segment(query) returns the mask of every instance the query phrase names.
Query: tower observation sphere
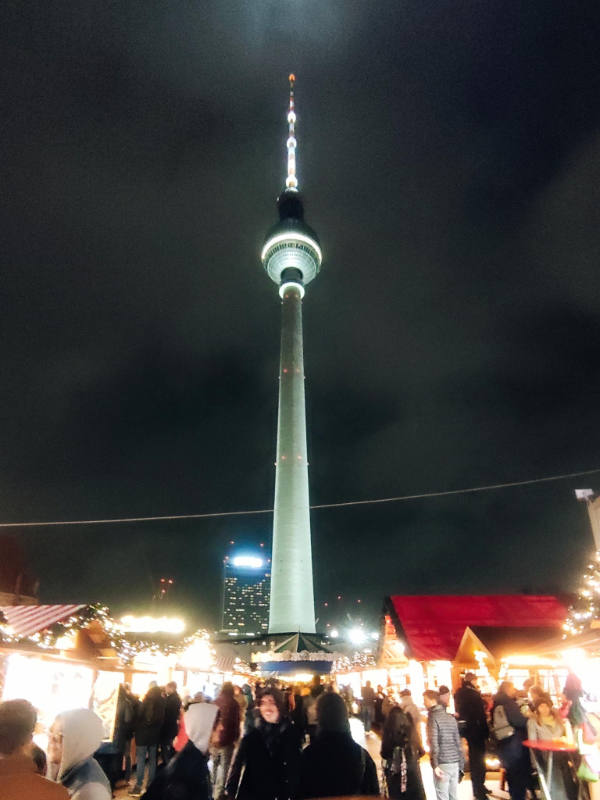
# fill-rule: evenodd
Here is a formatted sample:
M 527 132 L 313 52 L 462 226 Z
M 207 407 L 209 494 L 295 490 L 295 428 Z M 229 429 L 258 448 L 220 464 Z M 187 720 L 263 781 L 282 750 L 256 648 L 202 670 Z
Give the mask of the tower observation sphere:
M 321 267 L 322 254 L 317 234 L 304 220 L 304 208 L 296 174 L 296 152 L 294 87 L 295 78 L 290 74 L 290 94 L 287 118 L 288 126 L 286 187 L 278 199 L 279 220 L 267 234 L 261 254 L 262 262 L 269 276 L 278 286 L 282 304 L 282 316 L 277 445 L 269 626 L 269 633 L 315 632 L 315 621 L 307 450 L 302 322 L 302 303 L 306 285 L 314 279 Z

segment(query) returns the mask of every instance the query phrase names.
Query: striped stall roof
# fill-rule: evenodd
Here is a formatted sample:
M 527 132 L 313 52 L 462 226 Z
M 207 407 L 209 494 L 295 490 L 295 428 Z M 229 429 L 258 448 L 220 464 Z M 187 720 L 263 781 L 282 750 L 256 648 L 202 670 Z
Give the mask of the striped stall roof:
M 0 606 L 0 610 L 4 616 L 11 630 L 12 635 L 23 637 L 27 637 L 44 630 L 59 622 L 63 621 L 79 610 L 86 607 L 80 604 L 78 605 L 26 605 Z

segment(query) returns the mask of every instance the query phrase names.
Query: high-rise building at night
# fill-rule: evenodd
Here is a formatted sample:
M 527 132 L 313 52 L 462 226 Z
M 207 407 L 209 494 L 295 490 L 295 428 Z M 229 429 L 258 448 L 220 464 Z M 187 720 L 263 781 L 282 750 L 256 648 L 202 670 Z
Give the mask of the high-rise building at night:
M 226 558 L 224 562 L 222 606 L 222 633 L 241 636 L 259 635 L 267 632 L 268 626 L 271 576 L 270 561 L 264 557 L 244 556 L 240 555 Z
M 282 316 L 277 448 L 274 508 L 272 567 L 269 633 L 296 632 L 315 633 L 315 621 L 306 428 L 302 317 L 302 303 L 306 285 L 319 273 L 322 257 L 317 234 L 304 222 L 304 210 L 296 173 L 296 158 L 294 76 L 290 74 L 290 92 L 287 119 L 289 130 L 287 142 L 287 170 L 286 187 L 278 199 L 279 222 L 268 232 L 262 252 L 262 262 L 269 276 L 278 286 L 282 304 Z

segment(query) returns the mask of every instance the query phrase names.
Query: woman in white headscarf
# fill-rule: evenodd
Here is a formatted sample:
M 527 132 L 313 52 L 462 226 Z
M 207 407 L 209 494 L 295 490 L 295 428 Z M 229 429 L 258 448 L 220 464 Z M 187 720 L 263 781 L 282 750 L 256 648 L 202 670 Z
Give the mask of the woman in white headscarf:
M 191 705 L 184 715 L 184 723 L 188 741 L 182 749 L 156 777 L 144 795 L 142 800 L 168 800 L 175 797 L 179 800 L 211 800 L 212 794 L 206 754 L 209 748 L 210 739 L 219 708 L 214 704 L 196 703 Z
M 57 716 L 50 730 L 48 751 L 50 764 L 59 765 L 56 780 L 66 788 L 72 800 L 110 800 L 112 796 L 109 782 L 93 755 L 102 742 L 102 720 L 90 709 L 73 709 Z

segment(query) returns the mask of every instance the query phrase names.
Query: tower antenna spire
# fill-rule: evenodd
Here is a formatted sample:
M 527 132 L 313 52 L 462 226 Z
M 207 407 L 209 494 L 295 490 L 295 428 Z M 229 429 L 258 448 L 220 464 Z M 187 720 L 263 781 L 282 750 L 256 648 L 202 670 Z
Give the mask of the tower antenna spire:
M 295 128 L 296 116 L 294 104 L 294 94 L 295 76 L 292 72 L 289 76 L 289 83 L 290 87 L 289 96 L 289 106 L 287 118 L 289 129 L 287 142 L 288 162 L 286 185 L 287 190 L 292 191 L 297 191 L 298 182 L 296 174 L 296 150 L 297 142 L 295 136 Z

